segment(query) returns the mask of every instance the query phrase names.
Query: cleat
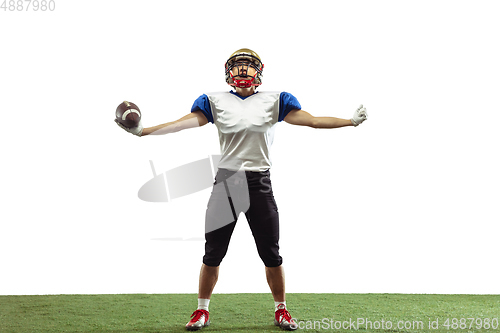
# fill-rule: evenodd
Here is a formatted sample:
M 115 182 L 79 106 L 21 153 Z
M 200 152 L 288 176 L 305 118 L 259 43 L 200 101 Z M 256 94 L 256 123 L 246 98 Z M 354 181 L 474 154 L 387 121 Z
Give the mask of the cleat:
M 284 304 L 279 304 L 278 309 L 275 313 L 275 317 L 274 324 L 284 330 L 290 331 L 297 330 L 298 326 L 297 324 L 292 318 L 290 314 L 286 309 Z
M 209 314 L 209 312 L 205 310 L 198 309 L 191 315 L 191 319 L 186 325 L 186 329 L 189 331 L 196 331 L 201 329 L 210 325 Z

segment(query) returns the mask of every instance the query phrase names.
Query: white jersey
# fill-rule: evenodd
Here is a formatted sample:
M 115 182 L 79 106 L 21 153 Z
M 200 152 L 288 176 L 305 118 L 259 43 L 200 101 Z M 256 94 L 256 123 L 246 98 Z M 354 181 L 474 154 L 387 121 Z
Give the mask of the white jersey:
M 267 170 L 271 167 L 270 150 L 274 137 L 276 126 L 292 109 L 301 109 L 300 105 L 293 95 L 282 92 L 257 92 L 247 97 L 242 97 L 231 91 L 205 94 L 199 97 L 193 105 L 192 111 L 201 110 L 210 122 L 214 123 L 218 130 L 222 158 L 217 167 L 232 170 L 240 170 L 261 172 Z

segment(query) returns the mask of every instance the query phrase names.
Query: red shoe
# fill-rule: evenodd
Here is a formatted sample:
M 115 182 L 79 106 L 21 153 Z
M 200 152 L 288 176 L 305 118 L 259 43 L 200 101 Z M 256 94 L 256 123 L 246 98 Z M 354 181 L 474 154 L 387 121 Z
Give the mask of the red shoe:
M 209 315 L 209 311 L 199 309 L 194 312 L 191 316 L 192 319 L 186 324 L 186 329 L 189 331 L 194 331 L 199 330 L 210 325 Z
M 275 317 L 274 324 L 285 330 L 291 331 L 296 330 L 297 330 L 298 326 L 292 318 L 290 314 L 286 309 L 284 304 L 279 304 L 278 309 L 275 313 Z

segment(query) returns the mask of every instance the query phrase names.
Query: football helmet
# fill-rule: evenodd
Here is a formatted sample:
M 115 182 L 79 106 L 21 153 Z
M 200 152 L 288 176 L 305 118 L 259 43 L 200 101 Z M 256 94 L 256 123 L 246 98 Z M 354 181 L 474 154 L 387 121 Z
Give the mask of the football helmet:
M 258 54 L 252 50 L 243 48 L 234 52 L 225 63 L 225 74 L 226 82 L 231 86 L 245 88 L 253 86 L 258 86 L 262 84 L 262 72 L 264 67 Z M 247 74 L 249 67 L 253 68 L 257 72 L 252 76 Z M 233 67 L 237 69 L 236 75 L 232 73 Z

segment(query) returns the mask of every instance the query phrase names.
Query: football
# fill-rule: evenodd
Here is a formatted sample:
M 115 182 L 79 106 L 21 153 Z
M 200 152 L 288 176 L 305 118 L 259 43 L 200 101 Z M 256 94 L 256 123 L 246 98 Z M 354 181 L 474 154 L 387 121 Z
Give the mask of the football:
M 139 122 L 141 119 L 141 112 L 136 104 L 129 102 L 125 101 L 119 105 L 116 110 L 116 119 L 119 123 L 128 128 L 132 128 L 138 126 Z

